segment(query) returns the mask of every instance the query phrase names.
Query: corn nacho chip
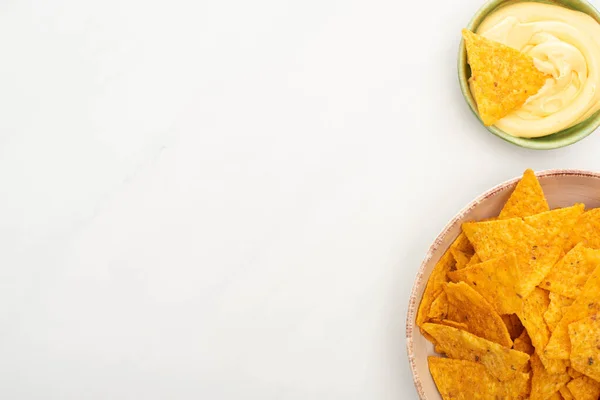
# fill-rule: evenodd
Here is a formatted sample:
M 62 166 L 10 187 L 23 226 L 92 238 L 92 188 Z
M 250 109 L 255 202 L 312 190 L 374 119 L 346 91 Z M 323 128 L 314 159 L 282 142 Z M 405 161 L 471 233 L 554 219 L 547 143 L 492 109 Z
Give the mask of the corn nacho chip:
M 567 370 L 568 374 L 570 375 L 572 379 L 575 379 L 580 377 L 584 375 L 578 371 L 577 371 L 570 366 L 569 366 Z
M 535 354 L 531 356 L 530 361 L 533 375 L 532 377 L 531 400 L 545 400 L 549 398 L 568 382 L 570 380 L 570 376 L 566 372 L 557 374 L 553 374 L 547 371 L 544 367 L 538 356 Z
M 444 319 L 441 320 L 437 319 L 432 319 L 429 323 L 435 324 L 439 324 L 463 330 L 468 331 L 468 326 L 465 324 L 450 320 Z
M 600 384 L 594 380 L 585 376 L 582 376 L 571 381 L 566 385 L 570 393 L 574 399 L 579 400 L 597 400 L 600 396 Z
M 497 42 L 492 41 L 463 28 L 462 34 L 466 45 L 468 61 L 472 72 L 470 80 L 471 91 L 477 104 L 479 115 L 486 126 L 492 125 L 497 121 L 523 105 L 528 98 L 537 93 L 546 81 L 547 76 L 536 68 L 531 57 L 514 49 Z
M 494 310 L 493 306 L 469 286 L 463 282 L 457 283 L 448 283 L 444 289 L 448 297 L 449 307 L 448 314 L 448 318 L 455 321 L 466 324 L 470 332 L 476 335 L 509 348 L 512 346 L 512 341 L 506 327 L 498 313 Z
M 473 254 L 469 254 L 459 250 L 454 250 L 452 253 L 454 258 L 455 258 L 456 263 L 455 268 L 457 269 L 461 269 L 467 266 Z
M 524 217 L 533 215 L 547 211 L 549 211 L 549 207 L 540 184 L 535 174 L 531 169 L 527 169 L 524 173 L 522 178 L 517 184 L 513 192 L 507 201 L 500 213 L 499 218 L 504 219 L 516 217 Z
M 463 224 L 463 231 L 469 239 L 479 257 L 484 261 L 494 258 L 513 251 L 517 255 L 522 294 L 527 295 L 541 282 L 559 258 L 567 234 L 583 210 L 582 204 L 571 207 L 549 211 L 522 219 L 514 218 L 502 220 Z
M 524 297 L 521 292 L 519 285 L 520 280 L 518 270 L 517 259 L 514 252 L 491 260 L 455 271 L 448 272 L 448 278 L 454 282 L 464 282 L 470 286 L 492 304 L 499 314 L 513 314 L 521 311 Z
M 450 250 L 451 252 L 455 252 L 459 251 L 464 253 L 467 254 L 473 254 L 474 250 L 470 242 L 464 233 L 461 232 L 450 246 Z
M 523 300 L 523 310 L 518 314 L 520 319 L 525 327 L 533 345 L 539 353 L 540 349 L 544 349 L 549 339 L 549 334 L 543 315 L 549 304 L 549 297 L 548 292 L 536 287 L 535 290 Z
M 514 350 L 510 350 L 498 344 L 476 336 L 468 332 L 447 326 L 432 324 L 424 324 L 423 329 L 433 337 L 437 342 L 442 352 L 451 358 L 476 362 L 485 366 L 490 374 L 500 380 L 504 381 L 512 378 L 526 364 L 529 359 L 527 354 Z
M 570 359 L 572 368 L 581 373 L 600 382 L 600 315 L 593 315 L 589 317 L 570 324 L 568 327 L 571 350 Z
M 467 266 L 469 266 L 477 264 L 481 262 L 481 260 L 477 254 L 474 254 L 471 258 Z
M 559 391 L 562 396 L 564 400 L 573 400 L 575 399 L 568 388 L 566 387 L 568 386 L 564 386 L 560 388 Z
M 550 303 L 547 310 L 544 314 L 544 319 L 551 333 L 554 330 L 555 326 L 559 323 L 563 316 L 567 308 L 572 304 L 574 300 L 570 298 L 562 296 L 556 293 L 550 292 L 549 295 Z
M 590 275 L 600 264 L 600 250 L 596 250 L 584 247 L 582 244 L 578 244 L 563 257 L 550 271 L 540 285 L 545 289 L 569 298 L 577 298 Z
M 428 319 L 438 319 L 442 320 L 447 318 L 448 310 L 448 302 L 446 293 L 443 290 L 435 299 L 432 303 L 428 315 Z
M 454 265 L 454 260 L 450 252 L 448 250 L 440 259 L 435 266 L 429 278 L 417 313 L 416 322 L 419 327 L 427 321 L 428 315 L 431 305 L 436 298 L 443 290 L 443 286 L 447 281 L 447 272 L 449 272 Z
M 497 379 L 487 372 L 485 366 L 474 362 L 437 357 L 428 357 L 429 368 L 435 383 L 443 399 L 461 400 L 494 399 L 498 398 L 505 399 L 525 399 L 528 391 L 529 374 L 523 373 L 517 373 L 514 379 L 502 382 Z
M 572 323 L 600 312 L 600 268 L 597 268 L 591 275 L 584 287 L 579 297 L 565 311 L 563 317 L 556 326 L 544 351 L 545 355 L 549 358 L 569 359 L 571 351 L 568 328 L 568 325 Z
M 565 251 L 568 251 L 580 243 L 586 247 L 596 249 L 600 249 L 600 208 L 595 208 L 587 211 L 581 215 L 570 233 L 568 240 L 564 247 Z

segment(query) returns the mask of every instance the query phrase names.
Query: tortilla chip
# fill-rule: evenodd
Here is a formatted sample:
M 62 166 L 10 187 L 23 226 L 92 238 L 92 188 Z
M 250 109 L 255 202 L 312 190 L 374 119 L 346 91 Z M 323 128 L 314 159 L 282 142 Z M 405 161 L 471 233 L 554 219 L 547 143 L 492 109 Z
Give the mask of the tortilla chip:
M 584 375 L 581 372 L 577 371 L 571 367 L 569 366 L 567 370 L 568 374 L 570 375 L 572 379 L 575 379 L 580 377 Z
M 452 253 L 455 259 L 456 263 L 455 267 L 457 268 L 455 269 L 461 269 L 467 266 L 468 263 L 473 255 L 474 254 L 469 254 L 459 250 L 453 250 L 453 252 Z
M 600 384 L 592 379 L 585 376 L 581 377 L 573 380 L 567 384 L 567 388 L 572 395 L 574 399 L 579 400 L 597 400 L 600 396 Z
M 551 333 L 562 318 L 564 313 L 568 307 L 572 304 L 574 300 L 560 295 L 552 292 L 549 293 L 550 304 L 548 308 L 544 314 L 544 319 Z
M 533 215 L 547 211 L 549 211 L 549 207 L 540 184 L 535 174 L 531 169 L 527 169 L 518 183 L 510 197 L 505 204 L 499 215 L 500 220 L 515 217 L 524 217 Z
M 544 351 L 547 358 L 569 359 L 571 351 L 568 328 L 568 325 L 579 320 L 583 319 L 600 312 L 600 266 L 591 275 L 584 287 L 579 297 L 565 311 L 563 317 L 556 326 Z
M 481 260 L 477 254 L 474 254 L 471 258 L 468 264 L 467 263 L 467 267 L 473 265 L 477 264 L 481 262 Z
M 434 268 L 429 278 L 417 313 L 416 322 L 419 327 L 427 321 L 431 305 L 436 298 L 443 290 L 443 286 L 448 280 L 446 275 L 454 265 L 454 259 L 449 251 L 447 251 L 438 262 Z
M 580 243 L 587 248 L 600 249 L 600 208 L 595 208 L 587 211 L 581 215 L 570 233 L 568 240 L 564 247 L 565 251 L 568 251 L 573 248 L 576 244 Z
M 575 399 L 568 388 L 566 387 L 568 386 L 564 386 L 559 389 L 559 392 L 562 396 L 564 400 L 575 400 Z
M 514 350 L 510 350 L 498 344 L 476 336 L 468 332 L 447 326 L 432 324 L 424 324 L 422 328 L 435 339 L 443 353 L 454 359 L 458 359 L 477 362 L 485 366 L 490 374 L 503 381 L 513 378 L 516 373 L 522 369 L 529 359 L 527 354 Z
M 577 298 L 590 275 L 600 264 L 600 250 L 596 250 L 584 247 L 582 244 L 578 244 L 563 257 L 552 269 L 540 285 L 545 289 L 569 298 Z
M 567 234 L 583 210 L 583 205 L 577 205 L 572 207 L 550 211 L 521 219 L 515 218 L 503 220 L 463 224 L 463 230 L 479 256 L 484 262 L 514 251 L 517 257 L 519 272 L 521 279 L 521 294 L 528 295 L 541 282 L 559 258 Z
M 463 282 L 457 283 L 448 283 L 444 289 L 447 293 L 449 305 L 448 318 L 467 325 L 471 333 L 506 347 L 512 347 L 512 341 L 506 327 L 498 313 L 494 310 L 493 306 L 488 302 L 478 293 L 469 286 Z
M 466 45 L 468 61 L 471 69 L 470 87 L 478 108 L 479 115 L 486 126 L 492 125 L 497 121 L 522 106 L 529 97 L 537 93 L 545 83 L 548 76 L 536 68 L 532 57 L 515 49 L 463 29 L 462 33 Z
M 573 228 L 584 211 L 585 207 L 583 204 L 579 203 L 569 207 L 561 208 L 526 217 L 524 219 L 525 222 L 539 231 L 543 231 L 548 243 L 558 245 L 563 248 L 565 243 L 568 239 Z
M 451 245 L 450 247 L 450 251 L 453 252 L 459 251 L 464 253 L 467 254 L 474 254 L 474 250 L 469 240 L 464 233 L 461 232 L 455 240 Z
M 487 372 L 486 367 L 478 363 L 468 361 L 437 357 L 428 357 L 429 368 L 435 383 L 443 399 L 461 400 L 484 399 L 493 399 L 497 398 L 508 399 L 525 399 L 528 391 L 529 374 L 521 373 L 517 373 L 514 379 L 502 382 L 497 379 Z
M 572 368 L 593 379 L 600 381 L 600 315 L 593 315 L 589 317 L 570 324 L 568 328 L 571 350 L 570 359 Z M 574 397 L 577 394 L 573 393 Z
M 533 375 L 532 377 L 531 400 L 545 400 L 549 398 L 568 382 L 570 380 L 570 376 L 566 372 L 558 374 L 549 373 L 544 367 L 538 356 L 535 354 L 531 356 L 530 362 L 532 369 Z
M 544 313 L 548 307 L 549 303 L 549 297 L 548 292 L 536 287 L 533 292 L 523 300 L 523 310 L 518 315 L 528 333 L 532 343 L 538 352 L 544 349 L 549 339 L 549 332 L 543 317 Z
M 428 319 L 438 319 L 442 320 L 447 318 L 448 310 L 448 302 L 446 293 L 443 290 L 436 298 L 432 303 L 428 315 Z
M 513 314 L 521 311 L 523 303 L 523 295 L 520 290 L 517 260 L 514 252 L 491 260 L 455 271 L 451 271 L 447 275 L 453 282 L 457 282 L 461 281 L 466 283 L 490 302 L 499 314 Z
M 550 397 L 549 396 L 548 400 L 564 400 L 561 394 L 560 395 L 560 391 L 559 391 L 555 393 Z

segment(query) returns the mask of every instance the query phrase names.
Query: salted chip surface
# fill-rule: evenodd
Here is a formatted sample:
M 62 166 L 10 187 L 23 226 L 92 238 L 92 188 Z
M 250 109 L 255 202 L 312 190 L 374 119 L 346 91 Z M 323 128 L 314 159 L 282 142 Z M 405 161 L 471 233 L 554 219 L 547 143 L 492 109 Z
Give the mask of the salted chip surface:
M 583 376 L 578 378 L 571 381 L 566 385 L 570 393 L 575 400 L 597 400 L 600 396 L 600 384 L 594 380 L 585 376 Z
M 499 215 L 499 219 L 504 219 L 516 217 L 524 217 L 533 215 L 547 211 L 549 211 L 549 207 L 541 186 L 535 174 L 531 169 L 527 169 L 524 173 L 521 179 L 517 184 L 513 192 L 505 204 Z
M 565 311 L 563 317 L 554 329 L 544 352 L 548 358 L 569 359 L 571 351 L 571 343 L 569 337 L 568 326 L 572 323 L 596 314 L 600 312 L 600 268 L 596 268 L 586 283 L 579 297 Z
M 561 255 L 565 239 L 578 217 L 583 211 L 583 205 L 576 205 L 571 207 L 544 212 L 530 217 L 481 222 L 463 223 L 463 230 L 475 249 L 476 252 L 483 261 L 487 261 L 514 251 L 517 257 L 520 278 L 521 290 L 524 295 L 528 295 L 544 278 Z
M 544 348 L 548 342 L 549 338 L 549 332 L 543 317 L 544 313 L 548 307 L 549 303 L 549 297 L 548 292 L 536 287 L 533 292 L 523 300 L 523 310 L 517 314 L 526 329 L 533 345 L 539 353 Z
M 600 382 L 600 316 L 596 314 L 573 323 L 568 326 L 569 337 L 571 345 L 571 350 L 570 359 L 572 368 Z
M 519 274 L 516 255 L 513 252 L 488 261 L 467 267 L 460 270 L 448 272 L 448 276 L 452 282 L 464 282 L 470 286 L 492 304 L 499 314 L 511 314 L 520 312 L 522 308 L 524 295 L 521 291 Z
M 580 243 L 586 247 L 596 249 L 600 249 L 600 208 L 595 208 L 587 211 L 581 215 L 570 233 L 569 238 L 565 246 L 565 251 L 568 251 Z
M 443 290 L 443 285 L 448 281 L 447 274 L 454 265 L 455 261 L 451 253 L 448 250 L 440 259 L 435 266 L 429 278 L 417 313 L 416 322 L 419 327 L 427 321 L 430 309 L 433 302 Z
M 517 371 L 521 371 L 523 367 L 529 360 L 529 356 L 525 353 L 515 350 L 511 350 L 498 344 L 479 337 L 465 331 L 442 325 L 432 324 L 424 324 L 422 328 L 435 339 L 441 351 L 451 358 L 476 362 L 485 366 L 490 374 L 503 381 L 513 378 Z
M 526 54 L 502 44 L 488 39 L 464 29 L 462 33 L 466 45 L 468 62 L 471 69 L 470 87 L 478 108 L 479 115 L 486 126 L 492 125 L 497 121 L 522 106 L 529 97 L 537 93 L 546 81 L 547 75 L 537 69 L 534 64 L 533 58 Z
M 571 379 L 567 372 L 555 374 L 551 373 L 545 369 L 538 356 L 535 354 L 532 355 L 530 360 L 532 371 L 532 375 L 531 400 L 546 400 L 553 395 Z
M 444 289 L 448 297 L 449 306 L 448 319 L 463 323 L 468 326 L 468 331 L 478 336 L 499 344 L 508 348 L 512 347 L 512 341 L 506 326 L 500 316 L 489 302 L 467 284 L 463 282 L 457 283 L 448 283 Z
M 562 318 L 567 308 L 573 303 L 574 299 L 563 296 L 556 293 L 550 292 L 549 295 L 550 303 L 547 310 L 544 314 L 544 319 L 551 333 Z
M 545 289 L 569 298 L 576 298 L 581 292 L 590 275 L 600 264 L 600 250 L 584 247 L 583 244 L 578 244 L 565 255 L 560 261 L 555 264 L 540 285 Z
M 429 368 L 435 383 L 443 399 L 462 400 L 512 399 L 525 399 L 528 393 L 529 373 L 517 373 L 513 379 L 506 381 L 501 381 L 492 376 L 483 365 L 475 362 L 437 357 L 428 357 Z

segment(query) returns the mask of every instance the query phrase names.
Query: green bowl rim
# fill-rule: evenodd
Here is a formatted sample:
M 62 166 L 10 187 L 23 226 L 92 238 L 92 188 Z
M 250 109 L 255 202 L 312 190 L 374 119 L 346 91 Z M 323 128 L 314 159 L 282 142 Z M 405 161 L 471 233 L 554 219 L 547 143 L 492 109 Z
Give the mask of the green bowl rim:
M 538 138 L 522 138 L 512 136 L 494 126 L 483 126 L 489 131 L 504 140 L 521 147 L 537 150 L 547 150 L 561 148 L 575 143 L 585 138 L 597 129 L 600 125 L 600 110 L 579 124 L 553 134 Z M 526 1 L 531 2 L 539 2 L 558 5 L 570 9 L 575 9 L 569 3 L 578 3 L 587 10 L 577 10 L 591 16 L 600 23 L 600 13 L 588 0 L 564 0 L 556 1 L 534 0 L 490 0 L 481 7 L 470 20 L 466 28 L 472 31 L 476 30 L 486 15 L 499 8 L 512 4 Z M 461 39 L 459 46 L 458 61 L 458 78 L 463 96 L 472 112 L 483 125 L 478 113 L 476 105 L 469 88 L 467 74 L 471 74 L 467 63 L 464 39 Z

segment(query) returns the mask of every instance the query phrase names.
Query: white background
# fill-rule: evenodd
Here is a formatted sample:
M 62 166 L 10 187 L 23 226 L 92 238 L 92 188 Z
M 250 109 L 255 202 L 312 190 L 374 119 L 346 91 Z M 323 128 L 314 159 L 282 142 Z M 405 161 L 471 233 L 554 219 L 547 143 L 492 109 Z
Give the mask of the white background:
M 491 135 L 478 123 L 462 99 L 456 78 L 456 55 L 461 31 L 482 0 L 443 1 L 359 0 L 155 1 L 5 0 L 0 4 L 0 399 L 416 399 L 405 353 L 404 331 L 407 302 L 415 273 L 429 245 L 447 221 L 476 195 L 530 167 L 600 169 L 600 133 L 562 150 L 538 152 L 517 148 Z

